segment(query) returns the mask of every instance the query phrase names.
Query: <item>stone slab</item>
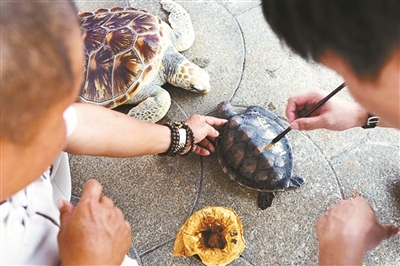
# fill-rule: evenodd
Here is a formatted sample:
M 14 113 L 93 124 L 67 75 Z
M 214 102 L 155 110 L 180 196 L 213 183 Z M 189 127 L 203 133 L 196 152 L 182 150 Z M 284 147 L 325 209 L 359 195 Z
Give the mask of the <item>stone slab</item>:
M 301 188 L 277 192 L 272 206 L 263 212 L 256 207 L 257 192 L 241 186 L 229 179 L 222 171 L 215 154 L 205 158 L 194 155 L 171 158 L 152 156 L 124 159 L 114 159 L 102 157 L 71 156 L 71 167 L 73 178 L 73 202 L 78 201 L 84 183 L 90 178 L 97 178 L 104 185 L 104 194 L 113 199 L 118 207 L 122 209 L 133 228 L 133 241 L 129 255 L 138 259 L 140 265 L 203 265 L 198 259 L 173 257 L 172 252 L 175 236 L 181 225 L 194 211 L 209 205 L 230 207 L 236 211 L 243 223 L 246 248 L 241 257 L 229 265 L 317 265 L 318 248 L 314 225 L 318 218 L 338 201 L 358 191 L 370 201 L 381 222 L 399 224 L 400 188 L 399 152 L 400 136 L 398 131 L 386 129 L 352 129 L 345 132 L 333 132 L 325 130 L 306 132 L 291 131 L 288 136 L 293 148 L 294 160 L 294 172 L 305 178 L 306 182 Z M 182 120 L 193 113 L 212 114 L 219 101 L 230 100 L 239 113 L 248 105 L 259 105 L 273 111 L 286 122 L 285 109 L 287 100 L 291 95 L 318 88 L 329 92 L 342 82 L 341 77 L 320 65 L 303 60 L 281 44 L 264 20 L 259 1 L 178 1 L 190 13 L 196 33 L 196 42 L 183 54 L 207 70 L 211 77 L 212 91 L 207 95 L 198 95 L 165 85 L 172 97 L 172 106 L 163 121 Z M 386 241 L 366 256 L 365 265 L 400 265 L 399 250 L 399 238 Z M 158 1 L 79 1 L 77 3 L 80 10 L 91 10 L 101 7 L 128 5 L 146 9 L 166 20 L 168 14 L 162 10 Z M 347 91 L 343 90 L 336 97 L 352 99 Z

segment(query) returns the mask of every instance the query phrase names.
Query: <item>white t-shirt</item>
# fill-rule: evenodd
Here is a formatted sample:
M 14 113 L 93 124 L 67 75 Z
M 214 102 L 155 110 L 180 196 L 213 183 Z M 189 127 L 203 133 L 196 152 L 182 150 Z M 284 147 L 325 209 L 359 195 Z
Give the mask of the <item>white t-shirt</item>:
M 53 201 L 52 188 L 48 169 L 41 177 L 17 193 L 0 205 L 1 229 L 1 264 L 4 265 L 57 265 L 59 261 L 57 238 L 59 227 L 59 212 Z
M 57 177 L 50 173 L 50 168 L 35 181 L 8 199 L 0 205 L 0 217 L 1 221 L 0 228 L 0 265 L 55 265 L 59 264 L 59 255 L 57 239 L 60 223 L 60 213 L 56 206 L 55 201 L 61 198 L 70 199 L 71 191 L 68 161 L 65 160 L 61 163 L 67 163 L 63 166 L 56 165 L 53 169 L 55 172 L 60 170 L 61 182 L 56 182 Z M 71 134 L 75 127 L 76 123 L 76 114 L 73 107 L 68 107 L 64 113 L 64 119 L 66 123 L 67 132 L 67 136 Z M 137 265 L 136 261 L 131 259 L 126 256 L 123 264 Z

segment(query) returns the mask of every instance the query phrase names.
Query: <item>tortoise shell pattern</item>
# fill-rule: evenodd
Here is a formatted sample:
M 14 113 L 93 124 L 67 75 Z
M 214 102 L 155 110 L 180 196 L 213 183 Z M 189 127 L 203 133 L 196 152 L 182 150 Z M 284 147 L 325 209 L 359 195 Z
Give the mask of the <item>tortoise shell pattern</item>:
M 86 102 L 92 102 L 109 108 L 113 108 L 126 102 L 135 94 L 141 82 L 146 82 L 142 79 L 149 72 L 156 68 L 153 64 L 160 64 L 161 60 L 156 57 L 161 53 L 162 45 L 160 41 L 163 36 L 161 25 L 162 21 L 157 17 L 144 10 L 137 9 L 130 7 L 122 8 L 117 7 L 109 9 L 98 9 L 93 12 L 84 12 L 79 14 L 79 21 L 83 32 L 82 37 L 85 49 L 84 81 L 80 95 L 82 100 Z
M 286 138 L 283 139 L 272 148 L 264 151 L 264 147 L 283 129 L 274 121 L 254 113 L 246 113 L 244 114 L 238 114 L 230 118 L 221 136 L 217 139 L 219 150 L 219 160 L 225 172 L 234 180 L 245 186 L 261 191 L 272 191 L 283 190 L 289 186 L 289 184 L 293 163 L 291 148 Z

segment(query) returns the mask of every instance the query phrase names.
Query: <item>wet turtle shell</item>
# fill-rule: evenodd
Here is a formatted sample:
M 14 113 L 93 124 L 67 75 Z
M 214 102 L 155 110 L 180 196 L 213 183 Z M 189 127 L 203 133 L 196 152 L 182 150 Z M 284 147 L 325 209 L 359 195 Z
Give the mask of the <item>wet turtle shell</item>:
M 284 123 L 274 114 L 259 106 L 251 106 L 242 114 L 238 114 L 234 112 L 230 103 L 226 101 L 218 104 L 218 115 L 229 120 L 217 140 L 218 154 L 218 159 L 223 170 L 230 178 L 247 187 L 262 192 L 259 194 L 258 203 L 260 208 L 265 209 L 270 206 L 274 197 L 273 191 L 282 191 L 289 187 L 299 187 L 305 182 L 302 178 L 292 172 L 293 168 L 293 155 L 290 143 L 286 137 L 283 138 L 271 148 L 264 150 L 266 146 L 275 137 L 285 129 Z

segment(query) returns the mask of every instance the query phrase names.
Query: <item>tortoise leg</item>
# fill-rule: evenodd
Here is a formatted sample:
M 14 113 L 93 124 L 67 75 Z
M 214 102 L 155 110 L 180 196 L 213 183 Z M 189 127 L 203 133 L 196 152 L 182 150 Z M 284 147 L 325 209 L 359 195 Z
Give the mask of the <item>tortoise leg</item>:
M 274 192 L 260 192 L 258 196 L 258 207 L 262 210 L 264 210 L 271 206 L 274 198 L 275 198 L 275 196 Z
M 171 38 L 173 44 L 178 51 L 182 51 L 186 50 L 191 47 L 195 39 L 195 35 L 193 27 L 190 16 L 184 8 L 178 4 L 170 0 L 162 0 L 161 3 L 164 10 L 170 12 L 168 20 L 173 30 Z
M 290 179 L 289 187 L 293 187 L 294 188 L 299 187 L 305 182 L 304 179 L 296 174 L 292 174 L 291 178 Z
M 160 120 L 165 116 L 169 109 L 171 104 L 171 99 L 169 93 L 161 87 L 157 85 L 152 85 L 151 87 L 143 88 L 142 92 L 143 91 L 149 93 L 147 94 L 136 95 L 126 104 L 132 104 L 137 105 L 128 111 L 128 115 L 136 118 L 142 120 L 155 123 Z

